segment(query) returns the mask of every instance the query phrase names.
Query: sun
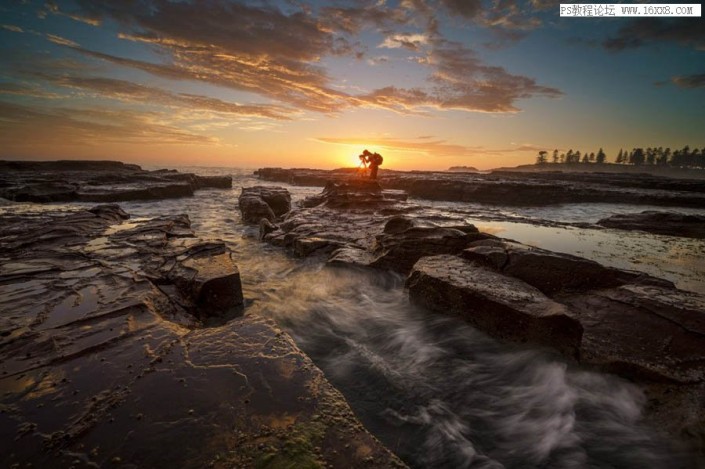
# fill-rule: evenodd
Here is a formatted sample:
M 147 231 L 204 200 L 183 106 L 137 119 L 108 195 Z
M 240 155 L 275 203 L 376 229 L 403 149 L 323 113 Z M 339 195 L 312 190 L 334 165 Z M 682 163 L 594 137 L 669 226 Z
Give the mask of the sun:
M 358 156 L 363 153 L 364 147 L 357 145 L 346 145 L 339 153 L 336 159 L 344 168 L 356 168 L 361 165 L 361 161 Z

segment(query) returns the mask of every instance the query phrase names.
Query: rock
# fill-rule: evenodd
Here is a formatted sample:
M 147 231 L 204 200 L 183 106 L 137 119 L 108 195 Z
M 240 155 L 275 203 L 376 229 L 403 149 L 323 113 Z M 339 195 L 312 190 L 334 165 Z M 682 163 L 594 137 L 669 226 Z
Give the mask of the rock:
M 330 183 L 319 195 L 306 199 L 300 208 L 290 211 L 279 225 L 279 229 L 264 235 L 264 240 L 277 246 L 288 247 L 297 257 L 328 254 L 344 249 L 371 251 L 374 244 L 374 237 L 381 232 L 389 211 L 398 212 L 407 210 L 408 205 L 404 203 L 405 196 L 395 191 L 382 191 L 374 181 L 358 180 L 352 184 L 342 184 Z M 335 263 L 342 264 L 348 257 L 341 254 L 336 257 Z M 369 256 L 371 261 L 375 256 Z
M 422 258 L 415 264 L 406 284 L 411 301 L 433 311 L 460 316 L 476 327 L 495 337 L 521 343 L 530 343 L 550 346 L 571 357 L 578 358 L 583 330 L 578 320 L 574 318 L 566 307 L 546 297 L 542 292 L 520 280 L 504 276 L 478 264 L 455 256 L 442 255 Z
M 289 212 L 291 208 L 291 198 L 289 192 L 283 188 L 268 188 L 268 190 L 260 191 L 260 195 L 265 202 L 269 205 L 276 217 L 281 216 Z
M 119 205 L 115 204 L 104 204 L 93 207 L 87 211 L 92 213 L 110 222 L 115 224 L 119 223 L 123 220 L 129 219 L 129 214 L 123 211 Z
M 359 208 L 365 209 L 391 202 L 383 196 L 381 186 L 376 181 L 365 179 L 353 179 L 343 182 L 329 181 L 320 195 L 308 197 L 302 203 L 302 207 L 315 207 L 325 203 L 326 207 L 344 209 Z
M 705 239 L 705 216 L 699 215 L 688 215 L 680 213 L 671 212 L 649 211 L 644 211 L 640 213 L 613 215 L 597 222 L 601 226 L 626 230 L 638 230 L 661 235 L 678 236 L 702 239 Z
M 203 240 L 195 236 L 185 215 L 126 222 L 127 214 L 114 204 L 66 213 L 54 207 L 27 215 L 0 214 L 0 412 L 0 452 L 6 467 L 70 467 L 76 465 L 147 467 L 261 467 L 270 466 L 403 467 L 402 463 L 361 426 L 342 396 L 328 382 L 311 360 L 272 322 L 252 313 L 218 321 L 210 315 L 242 302 L 238 270 L 223 242 Z M 199 318 L 208 320 L 205 328 Z
M 239 198 L 239 206 L 242 216 L 243 222 L 252 224 L 259 223 L 263 218 L 269 221 L 273 221 L 276 217 L 270 206 L 262 199 L 260 197 L 252 195 L 241 195 Z
M 635 282 L 672 286 L 671 282 L 654 278 L 642 273 L 632 272 L 606 267 L 594 261 L 562 253 L 558 253 L 513 242 L 493 240 L 481 240 L 470 244 L 469 248 L 463 251 L 463 257 L 493 268 L 507 275 L 518 278 L 548 294 L 564 290 L 584 290 L 613 287 Z
M 482 237 L 474 226 L 468 224 L 466 232 L 453 228 L 441 227 L 428 222 L 424 222 L 397 216 L 390 219 L 385 225 L 383 234 L 377 236 L 376 243 L 373 253 L 376 257 L 370 265 L 374 267 L 393 270 L 404 273 L 408 273 L 417 260 L 425 256 L 430 256 L 442 254 L 454 254 L 459 253 L 466 248 L 469 242 Z
M 630 378 L 644 381 L 671 382 L 690 384 L 705 383 L 705 297 L 696 294 L 662 286 L 629 284 L 617 288 L 603 289 L 582 293 L 566 293 L 556 296 L 557 300 L 568 306 L 584 326 L 585 330 L 581 347 L 581 360 L 585 363 L 598 366 L 602 369 Z
M 279 224 L 280 231 L 275 231 L 265 234 L 264 239 L 275 245 L 289 247 L 296 256 L 303 257 L 311 255 L 330 254 L 329 263 L 336 265 L 361 265 L 407 273 L 421 256 L 449 253 L 458 253 L 472 241 L 489 237 L 481 233 L 473 225 L 456 223 L 449 226 L 441 226 L 421 218 L 396 215 L 389 217 L 388 213 L 406 212 L 410 207 L 403 194 L 381 190 L 375 181 L 357 180 L 353 183 L 329 183 L 319 195 L 307 199 L 302 208 L 290 212 L 284 221 Z
M 239 270 L 233 261 L 231 253 L 224 252 L 220 254 L 202 254 L 179 261 L 180 267 L 193 274 L 183 285 L 181 290 L 196 306 L 203 316 L 217 316 L 225 314 L 234 308 L 243 307 L 243 297 Z
M 259 230 L 259 239 L 264 240 L 267 235 L 279 229 L 279 228 L 266 218 L 262 218 L 260 221 Z
M 473 246 L 462 251 L 462 257 L 469 260 L 477 262 L 483 265 L 488 266 L 497 271 L 501 271 L 506 265 L 509 258 L 506 251 L 503 246 L 498 246 L 476 245 L 478 243 L 472 243 Z
M 354 247 L 343 247 L 334 251 L 329 258 L 327 262 L 330 266 L 353 267 L 368 267 L 373 263 L 375 258 L 374 255 L 367 250 Z
M 113 202 L 146 199 L 158 199 L 191 196 L 195 190 L 208 187 L 229 188 L 233 185 L 230 176 L 201 176 L 169 170 L 145 171 L 138 166 L 112 161 L 0 161 L 0 197 L 10 200 L 45 203 L 50 202 L 82 201 L 97 202 Z
M 286 214 L 290 209 L 290 195 L 286 189 L 279 187 L 255 186 L 253 187 L 243 188 L 238 200 L 244 223 L 259 223 L 261 219 L 266 219 L 271 222 L 279 216 Z

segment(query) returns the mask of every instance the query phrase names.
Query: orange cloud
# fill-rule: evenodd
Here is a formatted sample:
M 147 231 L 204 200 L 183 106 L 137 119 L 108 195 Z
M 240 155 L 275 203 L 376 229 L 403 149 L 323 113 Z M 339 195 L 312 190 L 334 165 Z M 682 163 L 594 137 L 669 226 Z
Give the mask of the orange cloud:
M 432 136 L 420 136 L 415 139 L 404 139 L 385 137 L 319 137 L 314 140 L 323 143 L 340 145 L 367 146 L 372 146 L 383 150 L 405 152 L 422 153 L 426 155 L 442 157 L 449 156 L 484 156 L 499 155 L 520 152 L 549 150 L 546 148 L 528 144 L 519 145 L 515 147 L 502 149 L 489 149 L 482 146 L 468 146 L 450 143 Z

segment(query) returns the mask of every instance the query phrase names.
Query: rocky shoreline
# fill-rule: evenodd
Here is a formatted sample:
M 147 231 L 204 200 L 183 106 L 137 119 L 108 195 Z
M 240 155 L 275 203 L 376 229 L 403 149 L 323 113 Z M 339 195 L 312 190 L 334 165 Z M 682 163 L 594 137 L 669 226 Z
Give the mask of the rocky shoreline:
M 69 202 L 73 201 L 88 202 L 116 202 L 134 200 L 150 200 L 191 196 L 195 190 L 206 188 L 232 188 L 232 181 L 231 177 L 213 176 L 202 176 L 170 170 L 147 171 L 136 165 L 112 161 L 0 161 L 0 198 L 18 202 Z
M 488 173 L 427 172 L 417 171 L 407 172 L 380 170 L 378 180 L 382 188 L 403 190 L 411 197 L 432 200 L 471 202 L 486 204 L 516 206 L 540 206 L 573 203 L 610 203 L 705 208 L 705 191 L 701 180 L 668 179 L 642 174 L 586 173 L 527 173 L 503 171 Z M 361 178 L 354 169 L 331 170 L 263 168 L 254 172 L 263 180 L 299 185 L 324 187 L 328 181 L 343 182 Z
M 51 208 L 0 215 L 0 428 L 3 465 L 10 467 L 256 467 L 278 467 L 292 463 L 298 467 L 401 467 L 405 466 L 362 427 L 345 400 L 287 334 L 270 321 L 257 315 L 243 315 L 243 297 L 235 254 L 222 242 L 197 237 L 186 215 L 133 219 L 117 205 L 101 205 L 86 209 Z
M 132 217 L 116 204 L 80 208 L 51 205 L 42 210 L 6 210 L 0 216 L 0 432 L 6 465 L 79 467 L 174 464 L 183 467 L 277 467 L 281 465 L 351 467 L 403 467 L 403 463 L 363 427 L 342 396 L 291 338 L 269 319 L 247 313 L 236 253 L 223 241 L 198 237 L 186 215 Z M 505 342 L 556 351 L 568 364 L 618 375 L 639 385 L 647 395 L 644 418 L 651 427 L 665 432 L 703 461 L 705 457 L 705 297 L 677 289 L 672 283 L 642 273 L 606 267 L 586 259 L 535 248 L 483 232 L 456 217 L 424 212 L 408 197 L 417 196 L 428 175 L 382 176 L 380 183 L 344 174 L 327 179 L 321 192 L 294 204 L 287 188 L 270 186 L 243 187 L 238 201 L 243 222 L 259 227 L 259 238 L 300 258 L 314 258 L 332 268 L 392 271 L 405 279 L 409 300 L 427 312 L 460 317 L 474 327 Z M 231 187 L 230 177 L 205 177 L 171 171 L 144 171 L 139 167 L 113 162 L 2 163 L 1 197 L 32 202 L 148 199 L 188 195 L 203 187 Z M 296 183 L 318 185 L 330 172 L 259 170 L 262 179 L 296 177 Z M 699 191 L 682 189 L 679 196 L 698 201 Z M 518 181 L 532 191 L 541 186 L 520 176 Z M 462 174 L 448 184 L 474 184 Z
M 516 343 L 527 343 L 551 348 L 586 367 L 616 374 L 639 384 L 648 396 L 645 418 L 655 427 L 665 431 L 691 446 L 701 457 L 705 455 L 705 296 L 680 290 L 670 282 L 637 272 L 608 268 L 590 260 L 531 247 L 480 232 L 470 224 L 459 225 L 451 218 L 446 223 L 426 219 L 397 191 L 391 191 L 372 181 L 348 179 L 328 182 L 321 194 L 307 199 L 284 216 L 260 221 L 260 235 L 264 241 L 286 248 L 299 257 L 317 256 L 330 265 L 391 270 L 407 276 L 406 286 L 411 301 L 431 311 L 459 316 L 474 326 L 500 339 Z M 247 189 L 248 198 L 258 193 L 284 192 L 285 188 L 256 187 Z M 245 218 L 248 206 L 240 205 Z

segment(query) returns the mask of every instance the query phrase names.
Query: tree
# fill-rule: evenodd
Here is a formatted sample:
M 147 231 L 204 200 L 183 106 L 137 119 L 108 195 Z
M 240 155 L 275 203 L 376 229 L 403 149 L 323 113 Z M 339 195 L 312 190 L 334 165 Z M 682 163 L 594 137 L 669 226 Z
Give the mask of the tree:
M 669 147 L 665 149 L 663 155 L 664 165 L 668 165 L 669 164 L 672 157 L 672 152 L 670 148 L 671 147 Z
M 694 158 L 694 165 L 697 167 L 701 168 L 705 168 L 705 148 L 702 148 L 696 155 L 697 150 L 694 150 L 695 157 Z
M 645 153 L 643 149 L 641 148 L 635 148 L 630 154 L 629 162 L 632 164 L 637 165 L 643 165 L 645 161 Z
M 591 152 L 589 156 L 589 162 L 593 163 L 595 162 L 596 156 L 594 152 Z
M 581 162 L 581 163 L 586 164 L 590 163 L 589 162 L 589 154 L 586 152 L 583 156 Z
M 569 164 L 574 162 L 574 154 L 572 149 L 569 149 L 567 153 L 566 154 L 565 163 Z
M 624 153 L 622 149 L 621 148 L 616 158 L 615 163 L 620 164 L 624 164 L 625 162 L 625 157 Z
M 554 149 L 552 159 L 554 164 L 557 164 L 559 161 L 559 154 L 557 149 Z
M 606 155 L 602 148 L 600 148 L 596 156 L 596 160 L 595 158 L 596 163 L 601 164 L 605 163 L 606 159 Z
M 536 164 L 542 165 L 547 163 L 547 151 L 539 151 L 536 161 Z

